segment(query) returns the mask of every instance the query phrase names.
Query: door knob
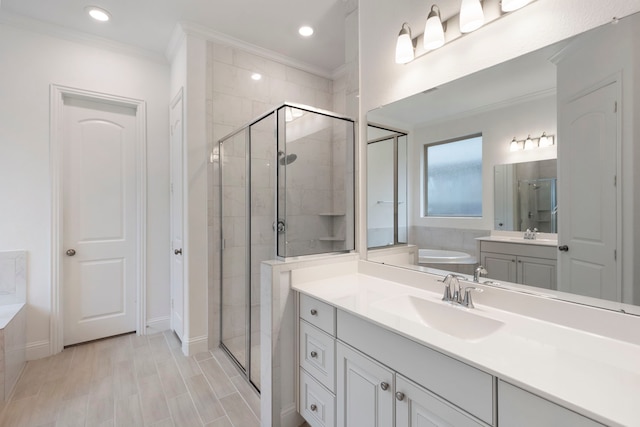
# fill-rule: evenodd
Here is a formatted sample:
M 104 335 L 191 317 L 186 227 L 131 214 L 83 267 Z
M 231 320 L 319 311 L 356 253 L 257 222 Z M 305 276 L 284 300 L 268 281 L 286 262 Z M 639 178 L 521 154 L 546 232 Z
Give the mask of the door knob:
M 74 256 L 76 253 L 77 252 L 73 249 L 69 249 L 66 251 L 66 255 L 69 256 Z
M 558 250 L 564 252 L 568 252 L 569 248 L 567 245 L 562 245 L 558 247 Z
M 315 404 L 311 404 L 310 407 L 311 411 L 316 412 L 317 410 L 317 405 Z
M 174 252 L 175 255 L 181 255 L 182 253 L 182 248 L 178 249 L 175 249 Z
M 318 355 L 316 351 L 311 351 L 310 356 L 313 358 L 317 358 Z

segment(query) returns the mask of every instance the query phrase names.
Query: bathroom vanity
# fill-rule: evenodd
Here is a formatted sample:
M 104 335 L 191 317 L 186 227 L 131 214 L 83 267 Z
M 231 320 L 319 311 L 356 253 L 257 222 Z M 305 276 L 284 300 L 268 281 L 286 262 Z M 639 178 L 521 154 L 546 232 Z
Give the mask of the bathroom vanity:
M 478 238 L 478 251 L 480 255 L 480 263 L 489 271 L 488 276 L 495 280 L 528 285 L 553 290 L 557 289 L 557 239 L 546 238 L 524 239 L 521 232 L 519 235 L 494 235 Z
M 298 330 L 298 410 L 311 426 L 418 426 L 427 421 L 438 426 L 557 426 L 638 425 L 640 413 L 636 400 L 640 393 L 640 338 L 636 332 L 624 332 L 618 329 L 626 321 L 626 331 L 632 330 L 628 323 L 640 321 L 617 313 L 481 285 L 484 292 L 474 295 L 476 308 L 468 309 L 441 301 L 443 285 L 437 276 L 359 261 L 357 273 L 328 276 L 316 267 L 292 271 L 292 289 L 296 291 Z

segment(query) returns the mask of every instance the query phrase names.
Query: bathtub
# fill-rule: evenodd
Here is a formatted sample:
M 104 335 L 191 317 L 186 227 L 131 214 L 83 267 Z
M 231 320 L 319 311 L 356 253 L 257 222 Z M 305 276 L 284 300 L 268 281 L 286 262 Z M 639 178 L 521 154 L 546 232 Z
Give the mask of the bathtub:
M 477 262 L 476 258 L 468 253 L 457 251 L 434 249 L 419 249 L 418 254 L 418 263 L 423 266 L 466 274 L 473 274 L 473 271 Z

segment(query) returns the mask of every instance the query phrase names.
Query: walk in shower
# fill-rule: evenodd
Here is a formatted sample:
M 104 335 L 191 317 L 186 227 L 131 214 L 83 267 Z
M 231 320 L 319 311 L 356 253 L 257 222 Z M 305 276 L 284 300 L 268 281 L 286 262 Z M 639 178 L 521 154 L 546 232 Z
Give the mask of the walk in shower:
M 221 346 L 233 359 L 256 388 L 260 390 L 260 265 L 262 261 L 315 254 L 346 252 L 354 249 L 354 121 L 333 113 L 295 104 L 283 104 L 219 141 L 221 224 L 221 305 L 220 310 Z

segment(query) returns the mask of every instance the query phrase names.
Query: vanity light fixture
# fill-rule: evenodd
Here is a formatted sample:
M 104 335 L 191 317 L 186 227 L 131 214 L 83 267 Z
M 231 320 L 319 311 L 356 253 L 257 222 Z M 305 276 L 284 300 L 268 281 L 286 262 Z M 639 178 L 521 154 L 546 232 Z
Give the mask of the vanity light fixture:
M 444 45 L 445 41 L 445 29 L 441 19 L 440 11 L 437 5 L 432 5 L 426 21 L 424 34 L 423 45 L 426 50 L 434 50 Z
M 111 16 L 109 12 L 106 10 L 99 7 L 93 6 L 89 6 L 85 8 L 85 9 L 90 16 L 95 20 L 102 22 L 106 22 L 110 20 Z
M 408 22 L 403 23 L 396 42 L 395 61 L 399 64 L 405 64 L 466 35 L 506 15 L 535 1 L 536 0 L 460 0 L 460 8 L 458 13 L 443 20 L 439 7 L 433 3 L 430 9 L 424 27 L 424 32 L 413 37 Z
M 468 33 L 476 30 L 484 24 L 484 12 L 480 0 L 462 0 L 459 19 L 461 33 Z
M 533 0 L 501 0 L 501 10 L 504 12 L 510 12 L 521 8 L 525 6 L 531 2 Z
M 543 148 L 553 146 L 555 142 L 554 136 L 545 134 L 547 133 L 543 131 L 543 134 L 538 138 L 533 138 L 529 135 L 525 140 L 518 141 L 515 136 L 510 142 L 509 145 L 509 151 L 514 152 L 524 150 L 528 150 L 536 148 Z
M 404 64 L 409 62 L 414 59 L 414 46 L 409 25 L 405 22 L 403 23 L 397 39 L 396 48 L 396 56 L 395 60 L 397 64 Z

